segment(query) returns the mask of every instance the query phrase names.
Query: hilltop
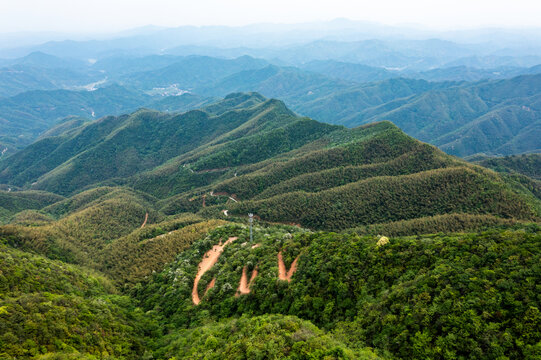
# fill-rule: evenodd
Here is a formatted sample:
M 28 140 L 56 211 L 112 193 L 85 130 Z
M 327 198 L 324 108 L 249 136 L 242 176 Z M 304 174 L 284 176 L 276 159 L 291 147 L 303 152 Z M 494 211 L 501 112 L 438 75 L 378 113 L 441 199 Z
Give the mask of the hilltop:
M 45 191 L 67 197 L 97 186 L 126 186 L 158 198 L 157 209 L 166 214 L 201 211 L 205 216 L 216 217 L 226 208 L 234 215 L 254 212 L 267 221 L 298 222 L 309 228 L 336 229 L 455 213 L 477 215 L 483 214 L 503 218 L 532 219 L 539 215 L 539 206 L 535 199 L 518 194 L 496 174 L 447 155 L 435 148 L 411 138 L 387 121 L 351 129 L 325 124 L 293 114 L 281 101 L 266 98 L 256 93 L 236 93 L 203 108 L 179 114 L 171 114 L 148 110 L 140 110 L 129 115 L 111 116 L 76 127 L 56 131 L 0 163 L 0 181 L 18 188 Z
M 258 92 L 267 97 L 281 100 L 296 113 L 324 122 L 354 127 L 369 123 L 390 120 L 409 135 L 437 146 L 448 153 L 464 157 L 479 153 L 495 156 L 539 152 L 538 132 L 540 67 L 501 66 L 496 68 L 478 68 L 461 65 L 421 71 L 410 69 L 394 70 L 353 62 L 338 61 L 331 59 L 295 62 L 266 60 L 245 55 L 236 57 L 153 55 L 134 57 L 118 55 L 102 58 L 92 64 L 37 53 L 21 59 L 14 59 L 9 66 L 0 69 L 0 143 L 4 156 L 22 149 L 67 117 L 74 116 L 95 119 L 105 116 L 129 113 L 142 107 L 167 112 L 182 112 L 203 107 L 233 92 Z M 364 48 L 352 44 L 318 43 L 306 50 L 320 53 L 319 47 L 355 51 Z M 382 44 L 367 42 L 368 49 L 379 48 Z

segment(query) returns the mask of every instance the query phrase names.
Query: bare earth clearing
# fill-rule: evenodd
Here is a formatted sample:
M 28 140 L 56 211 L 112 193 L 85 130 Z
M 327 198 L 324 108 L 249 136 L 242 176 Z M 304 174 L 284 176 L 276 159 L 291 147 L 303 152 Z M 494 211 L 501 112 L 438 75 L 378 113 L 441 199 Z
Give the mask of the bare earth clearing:
M 195 305 L 198 305 L 201 301 L 198 290 L 198 285 L 203 275 L 215 265 L 227 245 L 238 239 L 237 237 L 231 237 L 223 244 L 214 245 L 212 249 L 206 252 L 198 267 L 198 271 L 195 278 L 192 293 L 192 300 Z M 236 297 L 250 293 L 250 288 L 258 274 L 258 270 L 257 266 L 253 271 L 248 281 L 247 266 L 244 266 L 239 284 L 239 286 L 235 295 Z M 277 254 L 279 272 L 278 276 L 280 280 L 286 281 L 290 282 L 293 275 L 297 269 L 297 263 L 301 255 L 298 255 L 293 261 L 289 270 L 287 270 L 282 257 L 282 250 Z M 213 278 L 206 288 L 203 297 L 215 286 L 216 278 Z M 253 250 L 262 244 L 256 244 L 251 247 Z
M 258 271 L 256 267 L 252 272 L 252 274 L 249 282 L 248 283 L 246 271 L 247 267 L 245 265 L 243 268 L 241 279 L 239 285 L 239 287 L 235 296 L 239 297 L 238 296 L 251 293 L 250 292 L 250 287 L 258 274 Z

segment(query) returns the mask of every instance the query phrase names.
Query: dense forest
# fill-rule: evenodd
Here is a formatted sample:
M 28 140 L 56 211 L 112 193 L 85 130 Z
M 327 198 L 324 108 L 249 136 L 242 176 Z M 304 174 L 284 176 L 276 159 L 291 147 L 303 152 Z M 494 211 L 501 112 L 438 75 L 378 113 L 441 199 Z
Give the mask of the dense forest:
M 72 117 L 29 146 L 0 162 L 0 250 L 0 359 L 332 359 L 508 359 L 541 357 L 540 243 L 541 194 L 534 155 L 488 160 L 473 164 L 447 154 L 409 136 L 387 120 L 350 129 L 297 116 L 281 102 L 253 93 L 237 93 L 197 110 L 176 114 L 143 109 L 127 115 L 109 116 L 93 122 Z M 247 215 L 255 214 L 252 243 Z
M 383 356 L 402 358 L 476 358 L 480 359 L 515 358 L 534 358 L 539 355 L 540 328 L 538 284 L 540 276 L 539 258 L 540 230 L 538 226 L 513 230 L 493 230 L 476 234 L 448 235 L 426 235 L 392 238 L 384 245 L 378 244 L 378 237 L 349 234 L 298 232 L 292 234 L 283 228 L 258 228 L 253 241 L 261 245 L 255 249 L 243 245 L 247 238 L 246 228 L 234 226 L 217 230 L 182 254 L 160 274 L 133 290 L 134 296 L 142 300 L 144 308 L 177 327 L 197 326 L 211 318 L 218 320 L 241 314 L 256 315 L 270 313 L 294 315 L 314 322 L 353 348 L 372 347 Z M 204 278 L 207 282 L 216 276 L 216 282 L 200 305 L 194 306 L 191 301 L 191 287 L 198 263 L 206 250 L 218 240 L 232 235 L 239 236 L 240 240 L 229 245 L 215 267 Z M 242 266 L 258 269 L 258 274 L 250 288 L 250 294 L 234 297 Z M 283 251 L 287 268 L 300 255 L 297 269 L 290 283 L 278 280 L 276 253 Z M 204 289 L 207 283 L 200 283 L 200 289 Z

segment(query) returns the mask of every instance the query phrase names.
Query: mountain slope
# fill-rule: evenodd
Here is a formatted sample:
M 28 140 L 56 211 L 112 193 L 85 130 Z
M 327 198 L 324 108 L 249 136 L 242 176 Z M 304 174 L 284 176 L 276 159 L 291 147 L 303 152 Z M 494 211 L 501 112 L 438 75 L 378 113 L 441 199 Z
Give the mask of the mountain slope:
M 475 162 L 480 165 L 494 170 L 499 172 L 514 173 L 518 173 L 541 181 L 541 154 L 524 154 L 526 155 L 513 156 L 498 158 L 488 158 Z
M 136 309 L 135 302 L 127 296 L 122 296 L 109 280 L 102 275 L 93 271 L 17 250 L 3 244 L 0 244 L 0 326 L 0 339 L 1 357 L 8 359 L 51 358 L 68 358 L 89 359 L 106 355 L 110 359 L 132 358 L 144 351 L 145 344 L 144 336 L 146 320 L 143 313 Z
M 321 131 L 334 130 L 332 126 L 322 124 L 309 128 L 314 122 L 299 119 L 279 102 L 256 96 L 247 97 L 225 98 L 226 109 L 222 111 L 220 103 L 210 106 L 203 111 L 192 111 L 184 114 L 172 115 L 146 110 L 139 111 L 128 116 L 110 117 L 85 125 L 77 132 L 41 140 L 11 158 L 0 165 L 0 181 L 27 186 L 31 184 L 34 189 L 52 189 L 56 192 L 66 194 L 97 182 L 119 177 L 124 178 L 155 167 L 174 157 L 184 154 L 202 146 L 220 148 L 229 153 L 237 153 L 237 162 L 253 162 L 298 147 L 314 138 Z M 210 153 L 198 161 L 199 166 L 225 167 L 217 156 Z M 268 140 L 267 153 L 256 152 L 257 143 L 263 135 Z M 252 142 L 252 151 L 246 147 L 247 142 Z M 245 146 L 244 152 L 239 152 L 239 146 Z M 242 144 L 234 139 L 243 137 Z M 92 174 L 83 170 L 93 168 Z M 47 154 L 44 158 L 36 154 Z M 234 105 L 230 100 L 239 101 Z
M 495 154 L 508 154 L 539 151 L 539 126 L 540 112 L 539 103 L 541 74 L 520 76 L 512 79 L 485 81 L 474 83 L 457 84 L 444 88 L 428 89 L 404 94 L 402 99 L 398 96 L 367 105 L 361 105 L 365 95 L 351 103 L 358 107 L 345 106 L 345 99 L 357 95 L 355 90 L 312 101 L 295 110 L 321 120 L 353 127 L 365 123 L 386 120 L 391 121 L 410 135 L 438 146 L 445 151 L 454 155 L 465 156 L 481 152 Z M 341 108 L 340 112 L 329 111 L 329 109 Z
M 198 213 L 210 218 L 225 218 L 227 214 L 237 216 L 253 212 L 265 220 L 299 224 L 313 229 L 344 229 L 382 223 L 413 220 L 453 214 L 462 215 L 467 223 L 480 224 L 477 220 L 468 220 L 472 216 L 483 215 L 491 224 L 494 216 L 503 222 L 537 219 L 541 213 L 541 207 L 536 189 L 506 180 L 492 172 L 449 156 L 431 146 L 413 139 L 389 122 L 376 123 L 352 129 L 320 123 L 294 114 L 280 101 L 267 99 L 256 93 L 237 93 L 202 109 L 174 115 L 145 110 L 117 117 L 107 117 L 53 137 L 47 137 L 0 163 L 0 178 L 2 182 L 29 189 L 45 190 L 70 197 L 84 190 L 106 185 L 114 189 L 120 186 L 134 189 L 149 198 L 138 209 L 126 210 L 136 218 L 143 216 L 145 206 L 156 211 L 156 218 L 185 212 Z M 52 206 L 42 210 L 53 216 L 60 215 Z M 449 225 L 439 220 L 442 229 L 449 229 Z
M 292 314 L 331 330 L 333 334 L 350 346 L 370 346 L 386 357 L 416 359 L 465 357 L 479 359 L 506 356 L 520 358 L 536 357 L 539 353 L 537 325 L 539 318 L 536 282 L 540 277 L 540 233 L 538 227 L 513 231 L 490 231 L 479 234 L 429 235 L 410 237 L 394 237 L 382 242 L 379 237 L 321 232 L 314 233 L 283 227 L 254 227 L 254 246 L 249 246 L 249 231 L 244 226 L 232 225 L 217 229 L 185 251 L 162 272 L 156 274 L 133 293 L 141 300 L 145 310 L 157 315 L 162 321 L 184 327 L 199 323 L 201 315 L 208 319 L 225 319 L 243 314 Z M 205 295 L 199 305 L 193 305 L 192 296 L 199 263 L 213 246 L 228 238 L 238 239 L 228 245 L 215 265 L 201 277 L 196 290 Z M 257 274 L 249 287 L 249 293 L 239 296 L 237 287 L 245 273 L 250 274 Z M 293 276 L 288 280 L 280 277 L 282 264 Z

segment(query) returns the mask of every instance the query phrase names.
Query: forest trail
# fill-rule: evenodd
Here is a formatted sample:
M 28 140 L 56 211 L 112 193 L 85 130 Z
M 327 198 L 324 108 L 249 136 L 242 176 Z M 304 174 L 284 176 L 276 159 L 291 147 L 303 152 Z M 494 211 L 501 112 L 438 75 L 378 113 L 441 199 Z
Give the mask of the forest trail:
M 252 274 L 250 279 L 248 283 L 248 281 L 246 272 L 247 268 L 248 267 L 244 266 L 242 272 L 241 281 L 240 279 L 239 287 L 236 294 L 234 295 L 237 297 L 241 295 L 248 294 L 250 293 L 250 288 L 253 282 L 257 276 L 258 275 L 258 271 L 257 266 L 252 272 Z
M 199 282 L 204 274 L 213 267 L 216 262 L 217 262 L 225 247 L 226 246 L 236 240 L 237 240 L 237 237 L 231 237 L 223 244 L 214 245 L 212 249 L 206 252 L 203 258 L 198 267 L 198 271 L 194 281 L 194 285 L 192 291 L 192 300 L 195 305 L 197 305 L 201 302 L 198 291 L 198 286 Z
M 145 215 L 144 221 L 141 226 L 141 228 L 145 228 L 144 227 L 146 224 L 148 220 L 148 214 L 149 216 L 148 211 Z
M 282 251 L 281 250 L 278 254 L 279 279 L 281 280 L 285 280 L 289 282 L 290 282 L 292 276 L 295 272 L 297 268 L 297 263 L 300 256 L 300 255 L 296 257 L 294 261 L 293 261 L 289 270 L 290 271 L 287 271 L 284 263 L 282 255 Z

